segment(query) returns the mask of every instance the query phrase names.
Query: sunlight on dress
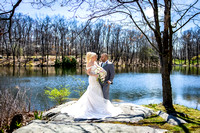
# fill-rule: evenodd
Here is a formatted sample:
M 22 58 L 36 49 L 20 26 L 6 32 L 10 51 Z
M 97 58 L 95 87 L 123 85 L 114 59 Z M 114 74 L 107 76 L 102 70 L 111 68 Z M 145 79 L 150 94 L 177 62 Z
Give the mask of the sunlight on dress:
M 102 90 L 100 85 L 97 79 L 97 77 L 93 76 L 89 76 L 89 85 L 86 91 L 80 98 L 77 102 L 73 104 L 63 108 L 61 111 L 61 113 L 66 113 L 71 116 L 75 118 L 90 119 L 98 118 L 113 117 L 118 115 L 122 113 L 123 111 L 118 107 L 114 107 L 110 101 L 105 99 L 104 99 Z M 96 63 L 95 65 L 91 67 L 91 73 L 94 73 L 95 69 L 97 68 Z

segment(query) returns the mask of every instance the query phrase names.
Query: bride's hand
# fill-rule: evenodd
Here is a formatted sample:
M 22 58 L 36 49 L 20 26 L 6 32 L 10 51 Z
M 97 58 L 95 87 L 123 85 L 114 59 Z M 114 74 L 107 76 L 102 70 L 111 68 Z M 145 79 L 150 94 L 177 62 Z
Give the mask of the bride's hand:
M 93 75 L 98 78 L 98 74 Z

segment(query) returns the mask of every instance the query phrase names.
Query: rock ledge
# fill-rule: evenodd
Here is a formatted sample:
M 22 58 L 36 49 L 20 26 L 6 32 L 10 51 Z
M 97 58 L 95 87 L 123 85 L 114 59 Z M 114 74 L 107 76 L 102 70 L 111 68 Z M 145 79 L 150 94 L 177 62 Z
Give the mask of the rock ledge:
M 58 133 L 71 132 L 75 133 L 90 132 L 94 133 L 105 132 L 114 133 L 118 132 L 135 133 L 162 133 L 167 131 L 168 130 L 153 128 L 155 127 L 139 126 L 134 126 L 123 124 L 113 124 L 116 123 L 136 123 L 141 120 L 145 118 L 149 117 L 153 114 L 157 114 L 162 117 L 163 115 L 165 120 L 168 116 L 162 112 L 163 113 L 156 112 L 151 109 L 142 106 L 129 103 L 122 103 L 118 104 L 116 103 L 113 105 L 119 107 L 125 112 L 116 117 L 112 117 L 101 119 L 89 119 L 91 120 L 83 119 L 73 119 L 75 118 L 68 116 L 70 115 L 60 113 L 60 110 L 64 107 L 69 105 L 75 103 L 75 101 L 72 101 L 58 106 L 43 113 L 43 118 L 45 118 L 45 120 L 34 120 L 29 123 L 29 124 L 14 131 L 14 133 Z M 177 119 L 178 118 L 170 117 L 170 124 L 174 125 L 179 124 L 173 119 L 177 120 Z M 179 122 L 184 122 L 179 119 L 178 120 Z

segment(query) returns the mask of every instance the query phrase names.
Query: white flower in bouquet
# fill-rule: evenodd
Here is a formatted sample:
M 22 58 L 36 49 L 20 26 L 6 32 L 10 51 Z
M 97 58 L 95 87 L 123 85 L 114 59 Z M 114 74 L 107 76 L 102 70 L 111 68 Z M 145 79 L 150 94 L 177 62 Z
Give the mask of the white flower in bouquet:
M 98 66 L 97 67 L 95 71 L 95 73 L 99 75 L 98 77 L 102 83 L 103 83 L 107 74 L 107 73 L 102 67 Z

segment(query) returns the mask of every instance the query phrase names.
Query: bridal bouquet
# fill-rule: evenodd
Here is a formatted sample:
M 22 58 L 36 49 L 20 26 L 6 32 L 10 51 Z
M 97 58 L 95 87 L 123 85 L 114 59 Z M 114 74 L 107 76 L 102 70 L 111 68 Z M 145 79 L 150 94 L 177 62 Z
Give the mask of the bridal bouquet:
M 95 73 L 99 75 L 98 78 L 99 79 L 101 79 L 99 80 L 103 83 L 107 74 L 107 72 L 101 67 L 97 65 L 97 67 L 95 71 Z

